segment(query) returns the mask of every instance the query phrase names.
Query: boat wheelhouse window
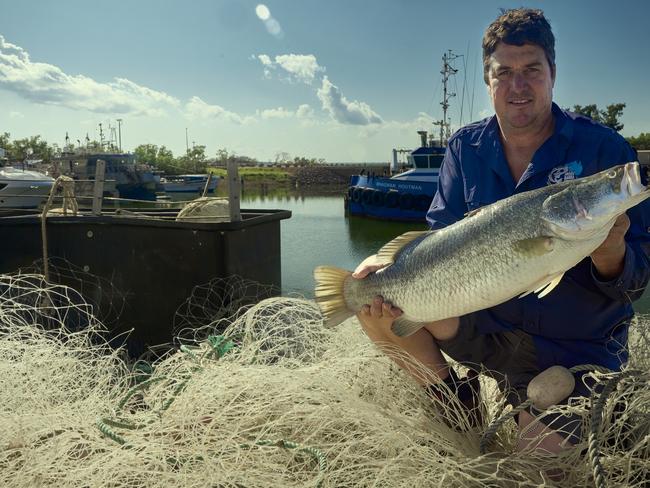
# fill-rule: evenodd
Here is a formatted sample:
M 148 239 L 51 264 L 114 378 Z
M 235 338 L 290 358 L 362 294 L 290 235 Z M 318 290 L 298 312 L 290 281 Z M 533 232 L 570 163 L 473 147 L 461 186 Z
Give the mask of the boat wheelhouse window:
M 429 156 L 429 167 L 432 168 L 440 168 L 441 165 L 443 160 L 444 156 L 443 154 L 435 154 Z
M 413 158 L 414 163 L 416 168 L 428 168 L 428 155 L 414 155 Z
M 413 160 L 416 168 L 440 168 L 444 155 L 442 154 L 423 154 L 421 155 L 413 155 Z

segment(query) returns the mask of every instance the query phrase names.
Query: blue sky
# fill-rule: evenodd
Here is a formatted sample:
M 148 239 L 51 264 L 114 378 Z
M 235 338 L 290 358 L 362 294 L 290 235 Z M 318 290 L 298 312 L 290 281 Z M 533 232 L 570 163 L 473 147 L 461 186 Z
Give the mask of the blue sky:
M 166 146 L 178 155 L 185 151 L 185 128 L 191 142 L 207 145 L 208 156 L 220 148 L 269 161 L 281 152 L 336 161 L 388 161 L 392 147 L 407 148 L 417 145 L 416 129 L 432 130 L 431 120 L 440 119 L 440 73 L 442 53 L 449 49 L 466 57 L 457 59 L 456 98 L 452 98 L 452 124 L 461 124 L 460 111 L 463 82 L 466 76 L 463 124 L 492 114 L 482 77 L 479 45 L 485 27 L 505 8 L 521 6 L 521 1 L 464 0 L 269 0 L 264 2 L 241 0 L 114 0 L 110 2 L 89 0 L 0 0 L 0 132 L 10 132 L 16 138 L 39 134 L 52 143 L 63 144 L 66 130 L 73 141 L 99 137 L 98 123 L 106 129 L 122 118 L 122 144 L 128 150 L 143 142 Z M 563 107 L 596 103 L 602 108 L 611 103 L 626 102 L 623 135 L 650 132 L 650 37 L 647 23 L 650 16 L 650 1 L 558 0 L 523 4 L 545 10 L 556 36 L 558 74 L 554 99 Z

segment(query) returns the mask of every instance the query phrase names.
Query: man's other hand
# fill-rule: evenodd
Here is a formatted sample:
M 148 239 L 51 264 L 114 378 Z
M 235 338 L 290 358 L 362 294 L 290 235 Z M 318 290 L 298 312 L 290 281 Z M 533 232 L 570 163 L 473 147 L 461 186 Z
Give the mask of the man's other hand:
M 371 273 L 383 268 L 391 264 L 391 263 L 384 261 L 380 260 L 376 254 L 368 257 L 358 265 L 354 272 L 353 271 L 352 277 L 356 279 L 362 279 Z
M 618 217 L 604 242 L 591 254 L 592 261 L 598 273 L 603 279 L 608 280 L 614 279 L 622 273 L 624 264 L 624 258 L 626 250 L 625 235 L 630 225 L 629 217 L 624 213 Z

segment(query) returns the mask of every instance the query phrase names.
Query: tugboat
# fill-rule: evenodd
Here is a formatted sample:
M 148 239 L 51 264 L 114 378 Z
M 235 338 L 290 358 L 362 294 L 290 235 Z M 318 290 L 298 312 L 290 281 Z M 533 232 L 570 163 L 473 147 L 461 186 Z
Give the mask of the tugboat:
M 411 169 L 390 177 L 380 177 L 372 174 L 351 176 L 350 183 L 345 200 L 346 214 L 351 215 L 368 217 L 386 220 L 411 221 L 424 221 L 437 187 L 439 171 L 446 149 L 446 144 L 450 134 L 450 123 L 447 117 L 447 112 L 450 98 L 456 95 L 447 91 L 447 84 L 449 77 L 458 71 L 449 64 L 459 56 L 449 51 L 443 55 L 443 99 L 441 103 L 443 110 L 443 119 L 433 123 L 440 126 L 440 137 L 437 142 L 427 131 L 417 131 L 421 138 L 421 147 L 411 151 L 400 149 L 393 149 L 391 173 L 398 172 L 398 153 L 408 152 L 407 160 Z

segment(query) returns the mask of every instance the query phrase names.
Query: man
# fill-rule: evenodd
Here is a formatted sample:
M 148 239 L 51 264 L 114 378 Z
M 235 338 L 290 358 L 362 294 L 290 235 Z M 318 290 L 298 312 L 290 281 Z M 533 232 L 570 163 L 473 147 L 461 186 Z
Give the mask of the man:
M 378 296 L 357 315 L 362 326 L 372 341 L 397 345 L 424 364 L 469 406 L 472 402 L 442 354 L 442 350 L 460 363 L 495 371 L 495 377 L 510 390 L 508 401 L 514 405 L 524 400 L 528 382 L 540 372 L 553 365 L 571 367 L 580 364 L 598 364 L 617 371 L 627 361 L 627 330 L 633 314 L 631 302 L 641 296 L 650 276 L 648 202 L 630 210 L 619 218 L 604 242 L 591 256 L 566 273 L 555 290 L 541 300 L 533 294 L 478 312 L 429 324 L 410 337 L 398 338 L 390 330 L 391 323 L 402 312 Z M 431 229 L 438 229 L 458 221 L 468 212 L 520 192 L 595 173 L 614 165 L 636 160 L 636 153 L 619 134 L 586 118 L 563 111 L 551 101 L 556 75 L 554 38 L 549 24 L 540 10 L 515 9 L 504 12 L 486 30 L 483 40 L 484 78 L 496 115 L 463 128 L 450 139 L 441 169 L 438 190 L 427 215 Z M 518 420 L 520 428 L 529 427 L 520 441 L 520 448 L 532 448 L 555 452 L 580 439 L 579 422 L 575 419 L 545 419 L 546 425 L 538 423 L 529 412 L 521 412 Z M 360 265 L 353 276 L 360 279 L 383 266 L 371 257 Z M 572 396 L 589 394 L 579 380 Z M 413 373 L 424 386 L 435 391 L 422 376 Z

